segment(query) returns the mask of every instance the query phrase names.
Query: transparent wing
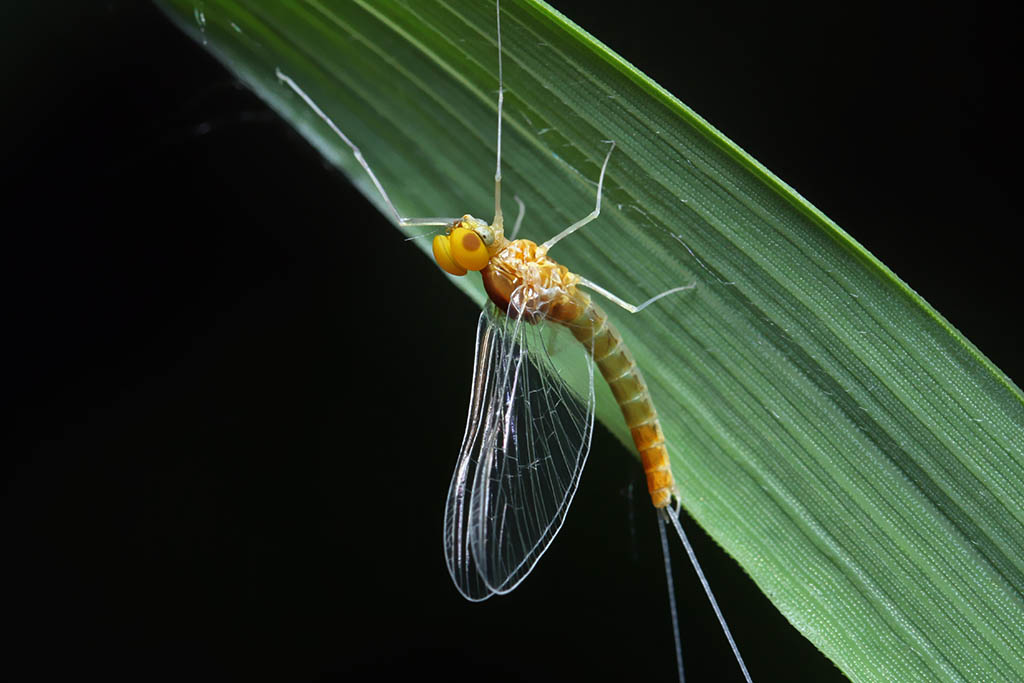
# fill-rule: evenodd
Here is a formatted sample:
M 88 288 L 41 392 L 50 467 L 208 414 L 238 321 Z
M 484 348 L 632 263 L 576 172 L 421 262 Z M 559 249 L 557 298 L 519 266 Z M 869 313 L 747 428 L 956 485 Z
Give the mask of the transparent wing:
M 589 451 L 594 419 L 594 388 L 593 365 L 583 346 L 570 339 L 557 344 L 558 361 L 587 378 L 586 396 L 579 397 L 563 380 L 551 361 L 550 350 L 555 346 L 552 336 L 565 331 L 553 324 L 533 325 L 490 309 L 482 314 L 478 325 L 473 387 L 465 435 L 448 494 L 444 533 L 446 558 L 450 574 L 462 595 L 471 600 L 482 600 L 493 594 L 510 592 L 526 577 L 560 529 Z

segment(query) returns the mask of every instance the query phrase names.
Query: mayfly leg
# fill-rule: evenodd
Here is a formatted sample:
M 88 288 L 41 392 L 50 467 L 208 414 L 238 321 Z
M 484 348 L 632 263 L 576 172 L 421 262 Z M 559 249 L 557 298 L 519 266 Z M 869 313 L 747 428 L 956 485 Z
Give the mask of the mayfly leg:
M 579 284 L 588 288 L 600 294 L 608 300 L 631 313 L 637 313 L 656 301 L 674 293 L 694 288 L 697 284 L 693 283 L 666 290 L 656 295 L 637 305 L 629 303 L 602 287 L 580 276 Z
M 404 227 L 417 226 L 448 226 L 459 219 L 448 217 L 430 217 L 414 218 L 402 217 L 360 150 L 322 110 L 310 96 L 290 77 L 277 68 L 276 73 L 278 79 L 284 83 L 302 99 L 305 103 L 351 150 L 355 159 L 366 172 L 399 225 Z
M 610 147 L 602 164 L 598 181 L 595 207 L 593 211 L 558 234 L 546 241 L 541 246 L 548 250 L 557 243 L 599 217 L 601 210 L 601 204 L 604 180 L 608 164 L 616 145 L 614 141 L 609 140 Z M 608 300 L 631 313 L 637 313 L 656 301 L 671 294 L 694 288 L 695 283 L 668 289 L 639 304 L 632 304 L 619 297 L 608 290 L 580 276 L 578 283 L 600 294 Z
M 513 196 L 514 200 L 517 204 L 519 208 L 518 214 L 511 233 L 509 236 L 510 241 L 516 239 L 522 224 L 525 214 L 525 203 L 517 196 Z
M 594 210 L 584 218 L 571 225 L 558 234 L 543 243 L 541 246 L 548 250 L 558 242 L 594 220 L 600 215 L 603 185 L 606 170 L 613 151 L 615 147 L 615 142 L 609 139 L 610 146 L 603 163 L 600 171 L 596 196 L 596 204 Z

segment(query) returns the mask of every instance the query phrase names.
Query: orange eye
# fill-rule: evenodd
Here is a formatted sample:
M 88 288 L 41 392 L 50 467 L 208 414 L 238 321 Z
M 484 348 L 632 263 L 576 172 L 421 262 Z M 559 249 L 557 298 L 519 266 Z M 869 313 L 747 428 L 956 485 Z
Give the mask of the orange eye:
M 451 232 L 450 239 L 451 257 L 460 266 L 468 270 L 478 271 L 482 270 L 487 266 L 490 257 L 486 247 L 477 233 L 465 228 L 456 228 Z
M 452 258 L 450 237 L 447 235 L 436 235 L 433 240 L 433 253 L 435 260 L 443 270 L 453 275 L 460 276 L 467 274 L 467 270 L 461 266 Z

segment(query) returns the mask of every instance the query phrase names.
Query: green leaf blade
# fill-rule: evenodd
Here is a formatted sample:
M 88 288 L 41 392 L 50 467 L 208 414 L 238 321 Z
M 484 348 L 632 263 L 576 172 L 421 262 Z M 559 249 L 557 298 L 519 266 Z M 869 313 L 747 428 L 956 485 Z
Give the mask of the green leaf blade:
M 851 677 L 860 680 L 1019 680 L 1024 659 L 1024 400 L 1018 388 L 932 308 L 832 222 L 677 100 L 545 4 L 508 2 L 502 11 L 506 90 L 505 185 L 528 205 L 526 237 L 541 241 L 590 211 L 605 139 L 616 140 L 600 222 L 558 246 L 557 257 L 572 269 L 636 302 L 679 283 L 698 282 L 697 289 L 633 316 L 609 310 L 640 363 L 662 417 L 684 506 L 745 568 L 788 618 Z M 299 81 L 361 148 L 404 215 L 488 215 L 493 171 L 496 71 L 493 7 L 488 2 L 410 3 L 205 1 L 206 39 L 223 60 L 296 125 L 379 206 L 381 201 L 347 149 L 273 78 L 278 67 Z M 627 437 L 616 407 L 604 389 L 599 417 L 626 442 Z M 184 23 L 192 26 L 192 3 L 170 0 L 164 5 Z M 464 278 L 455 283 L 482 301 L 480 286 Z

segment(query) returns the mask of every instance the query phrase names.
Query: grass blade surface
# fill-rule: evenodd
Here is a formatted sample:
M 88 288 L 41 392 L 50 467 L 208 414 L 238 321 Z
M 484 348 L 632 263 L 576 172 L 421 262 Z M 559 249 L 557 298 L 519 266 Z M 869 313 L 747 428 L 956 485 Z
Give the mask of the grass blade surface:
M 1015 680 L 1024 676 L 1024 403 L 1019 389 L 932 308 L 827 218 L 678 101 L 545 4 L 508 1 L 502 10 L 506 103 L 504 151 L 505 193 L 521 197 L 529 209 L 523 235 L 540 242 L 589 212 L 606 139 L 618 143 L 607 174 L 602 219 L 556 248 L 559 261 L 629 300 L 639 301 L 665 289 L 696 281 L 696 290 L 666 299 L 635 317 L 609 309 L 646 375 L 665 427 L 684 506 L 744 567 L 784 614 L 849 676 L 859 680 Z M 490 215 L 497 83 L 493 4 L 476 0 L 410 3 L 209 1 L 196 3 L 168 0 L 162 4 L 378 203 L 379 197 L 348 151 L 274 76 L 277 67 L 296 80 L 358 145 L 405 216 Z M 626 441 L 618 409 L 604 388 L 599 417 Z M 484 298 L 475 278 L 452 280 L 480 302 Z

